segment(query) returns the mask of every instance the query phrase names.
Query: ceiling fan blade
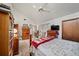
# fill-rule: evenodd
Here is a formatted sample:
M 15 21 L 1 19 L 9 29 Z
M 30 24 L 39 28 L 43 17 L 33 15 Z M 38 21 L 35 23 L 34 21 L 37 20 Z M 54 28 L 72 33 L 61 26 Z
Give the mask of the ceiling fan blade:
M 43 8 L 47 7 L 48 3 L 43 3 L 45 4 L 41 7 Z
M 46 8 L 48 4 L 49 3 L 45 3 L 45 4 L 37 10 L 40 12 L 50 12 L 50 10 Z

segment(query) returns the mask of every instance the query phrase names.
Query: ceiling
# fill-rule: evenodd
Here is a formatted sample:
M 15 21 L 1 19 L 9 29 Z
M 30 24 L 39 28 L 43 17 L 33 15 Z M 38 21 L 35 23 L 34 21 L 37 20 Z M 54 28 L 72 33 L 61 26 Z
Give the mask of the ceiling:
M 14 3 L 13 5 L 16 10 L 22 14 L 26 16 L 26 18 L 28 18 L 32 20 L 33 22 L 34 20 L 36 24 L 39 24 L 47 21 L 52 20 L 56 18 L 57 18 L 67 15 L 74 13 L 79 12 L 79 4 L 77 3 Z M 40 12 L 37 10 L 41 7 L 44 6 L 45 9 L 49 10 L 49 12 Z M 46 5 L 46 6 L 43 5 L 47 4 Z

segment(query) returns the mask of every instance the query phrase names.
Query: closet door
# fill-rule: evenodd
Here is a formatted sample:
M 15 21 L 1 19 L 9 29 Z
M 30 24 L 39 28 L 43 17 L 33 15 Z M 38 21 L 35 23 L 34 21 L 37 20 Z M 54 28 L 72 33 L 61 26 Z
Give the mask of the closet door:
M 77 33 L 78 35 L 78 28 L 77 30 L 78 26 L 77 23 L 77 19 L 73 19 L 75 20 L 69 20 L 73 23 L 71 24 L 72 30 L 72 39 L 69 39 L 75 41 L 78 39 L 77 35 L 78 37 Z
M 74 41 L 78 41 L 79 43 L 79 18 L 76 18 L 71 20 L 65 21 L 63 21 L 62 31 L 63 37 L 62 35 L 63 39 L 66 39 Z
M 63 39 L 68 39 L 66 40 L 72 39 L 72 27 L 73 29 L 72 25 L 71 27 L 72 21 L 63 21 L 62 27 L 62 31 L 63 37 L 62 35 Z
M 74 35 L 74 39 L 79 42 L 79 19 L 77 19 L 76 21 L 76 25 L 75 28 L 76 26 L 74 33 L 75 31 Z

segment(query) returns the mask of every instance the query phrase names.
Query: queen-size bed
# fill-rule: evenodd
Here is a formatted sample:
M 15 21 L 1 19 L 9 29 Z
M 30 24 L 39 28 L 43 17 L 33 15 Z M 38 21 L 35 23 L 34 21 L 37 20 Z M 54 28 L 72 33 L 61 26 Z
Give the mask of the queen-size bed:
M 54 38 L 54 39 L 47 42 L 40 44 L 36 49 L 33 45 L 33 52 L 35 55 L 36 56 L 79 56 L 79 43 L 77 42 L 69 41 L 56 38 Z

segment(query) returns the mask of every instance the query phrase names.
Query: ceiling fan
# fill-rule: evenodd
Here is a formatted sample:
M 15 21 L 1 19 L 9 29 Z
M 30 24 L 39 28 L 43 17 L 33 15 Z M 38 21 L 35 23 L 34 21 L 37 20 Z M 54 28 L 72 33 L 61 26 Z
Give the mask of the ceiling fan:
M 40 12 L 50 12 L 49 8 L 48 10 L 47 7 L 48 3 L 46 3 L 37 10 Z

